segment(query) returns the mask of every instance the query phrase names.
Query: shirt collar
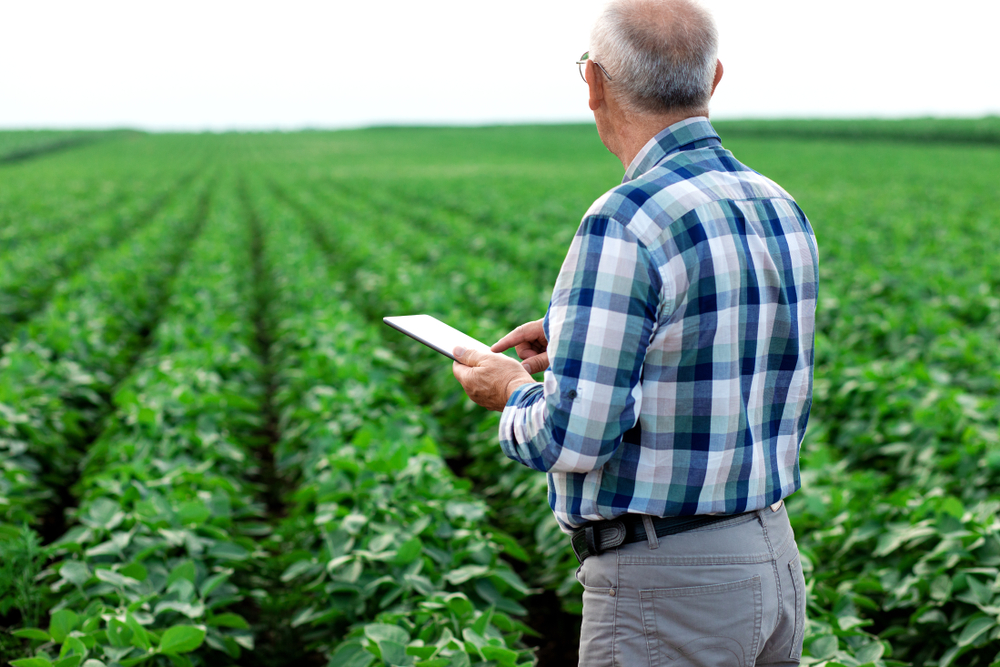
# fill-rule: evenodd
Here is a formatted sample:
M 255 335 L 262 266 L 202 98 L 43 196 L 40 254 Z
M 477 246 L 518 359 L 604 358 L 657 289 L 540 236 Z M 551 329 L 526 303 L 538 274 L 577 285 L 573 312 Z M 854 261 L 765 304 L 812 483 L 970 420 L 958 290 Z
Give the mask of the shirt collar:
M 626 171 L 622 182 L 626 183 L 644 174 L 656 166 L 672 153 L 682 150 L 687 150 L 722 144 L 718 135 L 706 116 L 694 116 L 675 123 L 660 132 L 648 141 L 634 158 Z

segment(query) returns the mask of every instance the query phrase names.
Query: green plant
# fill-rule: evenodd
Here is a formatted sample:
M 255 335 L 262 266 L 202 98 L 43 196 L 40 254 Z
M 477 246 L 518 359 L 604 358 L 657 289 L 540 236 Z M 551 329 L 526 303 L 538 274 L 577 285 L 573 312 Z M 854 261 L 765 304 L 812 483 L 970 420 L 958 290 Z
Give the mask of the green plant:
M 23 526 L 15 536 L 0 540 L 0 615 L 6 615 L 13 609 L 18 610 L 23 624 L 30 626 L 36 626 L 41 616 L 42 591 L 38 585 L 37 579 L 48 555 L 48 550 L 42 546 L 38 535 L 27 526 Z

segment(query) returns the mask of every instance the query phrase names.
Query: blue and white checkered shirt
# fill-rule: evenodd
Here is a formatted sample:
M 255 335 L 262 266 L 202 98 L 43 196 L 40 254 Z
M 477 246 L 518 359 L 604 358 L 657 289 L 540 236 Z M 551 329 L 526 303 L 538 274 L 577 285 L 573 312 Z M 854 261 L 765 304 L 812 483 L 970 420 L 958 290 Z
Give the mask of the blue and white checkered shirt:
M 502 415 L 499 440 L 506 456 L 548 474 L 550 504 L 563 530 L 629 513 L 665 516 L 742 512 L 766 507 L 800 488 L 798 454 L 811 403 L 818 260 L 814 234 L 806 217 L 789 193 L 744 165 L 725 149 L 707 118 L 697 116 L 672 125 L 650 140 L 630 164 L 622 183 L 597 200 L 586 213 L 557 278 L 545 321 L 550 363 L 542 383 L 525 384 L 513 393 Z

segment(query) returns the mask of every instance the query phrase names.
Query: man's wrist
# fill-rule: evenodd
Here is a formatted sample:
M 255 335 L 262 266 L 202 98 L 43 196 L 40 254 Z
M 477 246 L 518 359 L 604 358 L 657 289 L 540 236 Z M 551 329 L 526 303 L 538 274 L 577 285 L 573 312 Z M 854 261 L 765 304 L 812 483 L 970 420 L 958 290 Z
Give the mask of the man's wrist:
M 528 376 L 526 377 L 513 379 L 508 383 L 505 398 L 505 404 L 508 403 L 511 397 L 518 388 L 526 384 L 534 383 L 534 380 Z

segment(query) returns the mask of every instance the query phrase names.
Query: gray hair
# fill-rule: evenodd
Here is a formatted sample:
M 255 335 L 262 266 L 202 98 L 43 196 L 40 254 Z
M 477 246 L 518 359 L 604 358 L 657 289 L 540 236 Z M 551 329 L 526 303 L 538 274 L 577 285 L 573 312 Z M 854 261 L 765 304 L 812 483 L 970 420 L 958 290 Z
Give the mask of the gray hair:
M 591 57 L 605 67 L 613 80 L 605 84 L 614 92 L 620 94 L 623 106 L 632 112 L 665 113 L 707 109 L 715 76 L 717 57 L 717 33 L 711 14 L 691 0 L 613 0 L 605 9 L 595 25 L 591 35 Z

